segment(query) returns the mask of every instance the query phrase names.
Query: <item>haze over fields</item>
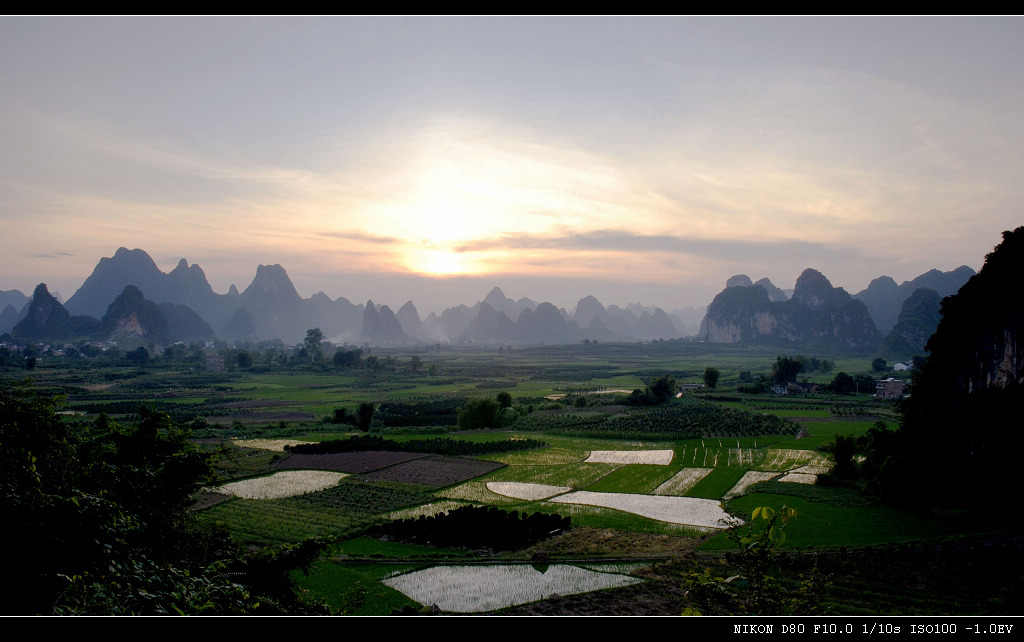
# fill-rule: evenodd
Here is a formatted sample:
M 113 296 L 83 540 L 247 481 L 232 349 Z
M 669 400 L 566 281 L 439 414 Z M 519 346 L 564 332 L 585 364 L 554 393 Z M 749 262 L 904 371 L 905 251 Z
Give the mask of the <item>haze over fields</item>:
M 1024 21 L 1016 18 L 6 18 L 0 24 L 0 288 L 31 292 L 41 280 L 68 298 L 100 258 L 120 246 L 145 248 L 165 272 L 184 257 L 203 266 L 217 293 L 248 283 L 257 264 L 283 264 L 302 298 L 321 290 L 335 299 L 433 302 L 422 314 L 475 299 L 498 283 L 510 294 L 571 307 L 583 293 L 621 304 L 635 301 L 667 309 L 707 305 L 734 273 L 765 276 L 787 288 L 809 266 L 854 293 L 883 273 L 901 283 L 933 268 L 980 267 L 982 257 L 1021 221 L 1024 125 L 1018 115 L 1024 94 Z

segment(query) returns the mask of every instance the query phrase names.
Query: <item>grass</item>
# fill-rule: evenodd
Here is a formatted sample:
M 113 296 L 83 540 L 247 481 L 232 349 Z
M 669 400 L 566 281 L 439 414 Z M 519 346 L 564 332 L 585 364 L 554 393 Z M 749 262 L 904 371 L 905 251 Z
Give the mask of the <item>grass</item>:
M 642 533 L 673 535 L 687 537 L 703 537 L 706 533 L 695 527 L 664 522 L 617 510 L 586 505 L 542 502 L 533 502 L 516 508 L 522 512 L 531 513 L 536 512 L 555 513 L 572 518 L 573 527 L 585 527 Z
M 199 513 L 200 520 L 226 527 L 238 540 L 245 542 L 261 542 L 271 544 L 293 543 L 311 537 L 341 537 L 352 536 L 382 520 L 359 513 L 352 513 L 284 500 L 245 500 L 237 498 L 220 504 Z
M 777 509 L 784 505 L 796 509 L 798 516 L 787 527 L 784 548 L 859 546 L 917 540 L 948 534 L 952 531 L 906 511 L 882 505 L 864 506 L 838 506 L 792 496 L 753 493 L 733 499 L 727 507 L 743 518 L 748 519 L 754 508 L 760 506 L 771 506 Z M 733 543 L 720 533 L 701 545 L 701 550 L 716 550 L 734 548 Z
M 617 464 L 587 463 L 576 464 L 529 466 L 510 466 L 495 471 L 482 480 L 487 481 L 510 481 L 545 484 L 556 486 L 566 486 L 579 489 L 589 486 L 621 466 Z
M 352 557 L 375 557 L 402 558 L 432 556 L 462 556 L 472 554 L 465 551 L 398 542 L 388 542 L 366 537 L 361 537 L 341 542 L 331 548 L 331 555 L 346 555 Z
M 858 437 L 864 435 L 873 425 L 874 421 L 861 421 L 833 420 L 818 422 L 804 422 L 800 425 L 810 436 L 799 439 L 788 440 L 775 446 L 779 448 L 795 448 L 813 450 L 823 444 L 834 442 L 834 434 L 851 435 Z M 890 423 L 890 429 L 896 427 Z
M 585 489 L 590 491 L 605 492 L 648 494 L 674 475 L 681 468 L 677 466 L 664 466 L 633 464 L 622 466 L 603 477 L 593 484 L 589 485 Z
M 371 616 L 389 615 L 392 611 L 410 607 L 419 609 L 420 605 L 400 592 L 381 583 L 371 571 L 380 572 L 380 568 L 356 566 L 345 566 L 326 561 L 321 561 L 313 564 L 308 575 L 297 570 L 291 572 L 291 576 L 302 590 L 307 591 L 311 597 L 326 600 L 333 614 L 346 615 Z
M 737 467 L 720 467 L 713 470 L 699 481 L 685 496 L 709 499 L 721 499 L 743 476 L 748 469 Z

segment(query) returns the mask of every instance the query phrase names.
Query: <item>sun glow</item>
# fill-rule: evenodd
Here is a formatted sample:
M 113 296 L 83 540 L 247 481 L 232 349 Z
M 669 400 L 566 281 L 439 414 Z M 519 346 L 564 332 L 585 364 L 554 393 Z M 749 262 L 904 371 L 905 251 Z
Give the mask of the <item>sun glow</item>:
M 414 272 L 434 276 L 471 275 L 484 272 L 465 254 L 442 249 L 429 248 L 425 249 L 415 249 L 406 254 L 405 266 Z

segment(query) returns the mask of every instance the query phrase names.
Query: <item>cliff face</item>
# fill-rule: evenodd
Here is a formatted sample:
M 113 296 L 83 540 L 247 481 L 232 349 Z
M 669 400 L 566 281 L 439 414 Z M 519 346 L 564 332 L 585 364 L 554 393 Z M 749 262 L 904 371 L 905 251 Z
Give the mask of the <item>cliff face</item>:
M 885 493 L 911 501 L 979 509 L 1003 507 L 1017 498 L 1019 453 L 1024 446 L 1024 431 L 1020 431 L 1020 414 L 1024 404 L 1024 359 L 1020 339 L 1024 316 L 1024 299 L 1020 295 L 1020 284 L 1024 274 L 1024 226 L 1003 234 L 1003 242 L 988 255 L 983 269 L 963 285 L 958 293 L 943 300 L 941 321 L 925 347 L 932 353 L 914 378 L 910 397 L 901 405 L 903 421 L 887 460 L 879 467 L 876 482 Z M 957 475 L 947 475 L 951 453 L 956 457 Z
M 824 347 L 853 351 L 870 351 L 876 348 L 881 338 L 871 319 L 866 307 L 840 288 L 836 288 L 818 271 L 807 269 L 797 280 L 793 298 L 787 301 L 772 300 L 768 289 L 759 284 L 746 286 L 734 285 L 721 292 L 710 305 L 704 323 L 706 340 L 713 343 L 737 343 L 802 347 Z
M 1019 295 L 1021 281 L 1024 277 L 1024 226 L 1004 233 L 1004 241 L 987 255 L 984 267 L 962 287 L 956 295 L 946 298 L 941 305 L 942 318 L 926 347 L 933 353 L 929 370 L 938 373 L 955 389 L 949 392 L 971 392 L 991 388 L 1003 388 L 1012 383 L 1024 384 L 1024 361 L 1019 337 L 1024 319 L 1024 299 Z
M 906 300 L 919 288 L 926 288 L 936 291 L 940 298 L 955 294 L 976 272 L 965 265 L 946 273 L 933 269 L 910 281 L 906 281 L 899 285 L 890 277 L 883 276 L 873 280 L 867 288 L 853 296 L 865 303 L 876 325 L 883 333 L 888 332 L 898 323 L 900 311 Z
M 15 324 L 11 331 L 13 337 L 22 339 L 61 340 L 84 337 L 95 331 L 98 321 L 94 318 L 83 316 L 71 316 L 64 306 L 49 293 L 46 285 L 41 283 L 36 288 L 25 317 Z
M 162 344 L 170 343 L 171 338 L 166 318 L 158 305 L 145 299 L 143 293 L 136 286 L 128 285 L 116 299 L 109 305 L 106 313 L 100 322 L 97 334 L 102 340 L 114 341 L 119 343 L 128 340 L 152 341 Z
M 941 298 L 935 290 L 927 288 L 917 288 L 910 297 L 905 300 L 900 311 L 899 320 L 883 341 L 880 353 L 885 358 L 905 359 L 926 353 L 926 344 L 937 328 L 940 318 Z

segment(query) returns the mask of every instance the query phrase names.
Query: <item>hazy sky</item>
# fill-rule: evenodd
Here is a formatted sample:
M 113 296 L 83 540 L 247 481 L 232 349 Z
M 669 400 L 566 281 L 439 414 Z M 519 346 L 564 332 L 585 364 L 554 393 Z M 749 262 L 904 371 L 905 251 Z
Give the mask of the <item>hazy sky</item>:
M 303 297 L 317 292 L 398 306 L 410 297 L 424 312 L 460 301 L 471 304 L 497 284 L 512 298 L 526 296 L 568 307 L 590 293 L 606 304 L 636 301 L 669 309 L 707 304 L 732 274 L 744 273 L 789 289 L 803 268 L 814 267 L 853 294 L 884 273 L 901 282 L 932 268 L 979 267 L 1004 230 L 1023 225 L 1024 181 L 1024 20 L 1017 18 L 521 18 L 0 18 L 0 288 L 29 292 L 41 280 L 68 298 L 102 258 L 122 246 L 145 249 L 166 272 L 181 258 L 202 265 L 215 291 L 247 287 L 259 263 L 283 265 Z

